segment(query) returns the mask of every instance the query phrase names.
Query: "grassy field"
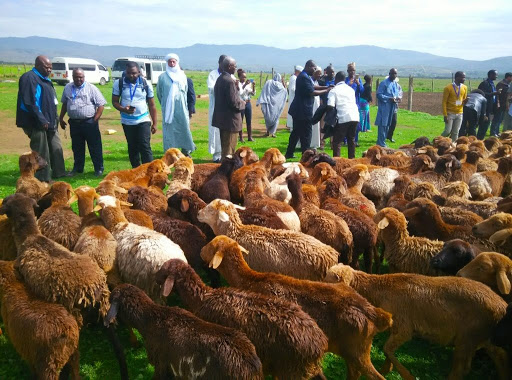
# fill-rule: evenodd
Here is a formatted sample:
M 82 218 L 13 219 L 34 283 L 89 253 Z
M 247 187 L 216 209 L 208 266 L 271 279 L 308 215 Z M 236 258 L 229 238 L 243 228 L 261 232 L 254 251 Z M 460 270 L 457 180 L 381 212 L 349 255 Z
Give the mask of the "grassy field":
M 419 339 L 415 339 L 402 346 L 397 352 L 398 359 L 418 378 L 431 380 L 446 378 L 450 369 L 453 349 L 436 345 Z M 81 376 L 85 379 L 119 379 L 117 364 L 111 348 L 101 328 L 97 326 L 87 326 L 82 331 L 80 339 L 80 350 Z M 395 134 L 396 143 L 390 146 L 395 147 L 408 143 L 422 135 L 431 138 L 438 135 L 443 127 L 442 118 L 420 113 L 415 113 L 399 110 L 398 124 Z M 23 379 L 29 377 L 28 368 L 15 351 L 6 336 L 2 335 L 0 339 L 0 379 Z M 192 119 L 192 128 L 194 140 L 198 148 L 192 155 L 195 162 L 209 162 L 211 158 L 207 151 L 208 134 L 206 123 L 208 100 L 198 98 L 197 109 L 198 114 Z M 144 348 L 130 348 L 126 329 L 121 326 L 118 330 L 127 356 L 130 377 L 136 379 L 151 379 L 154 369 L 148 362 Z M 129 168 L 125 142 L 122 133 L 110 136 L 103 136 L 105 163 L 106 170 L 115 170 Z M 277 146 L 283 153 L 288 143 L 289 132 L 284 128 L 285 118 L 281 118 L 277 139 L 262 138 L 263 121 L 259 115 L 253 122 L 258 129 L 255 133 L 256 141 L 248 144 L 261 156 L 266 149 Z M 0 154 L 0 199 L 13 192 L 18 175 L 17 154 Z M 12 118 L 15 113 L 17 83 L 0 83 L 0 114 Z M 491 379 L 497 377 L 494 367 L 486 355 L 478 353 L 473 361 L 472 370 L 466 379 Z M 328 379 L 342 379 L 346 377 L 344 361 L 335 355 L 326 353 L 323 361 L 325 373 Z M 85 173 L 69 180 L 73 187 L 85 184 L 94 186 L 100 181 L 92 175 L 92 164 L 87 156 Z M 387 332 L 376 336 L 371 353 L 373 363 L 378 368 L 382 365 L 385 359 L 382 348 L 387 336 Z M 360 133 L 360 146 L 355 154 L 359 155 L 376 142 L 376 127 L 370 133 Z M 118 113 L 112 109 L 107 109 L 101 122 L 102 127 L 112 127 L 120 130 Z M 154 157 L 163 155 L 160 131 L 152 140 Z M 111 90 L 111 85 L 99 87 L 109 102 Z M 397 372 L 391 372 L 386 379 L 401 379 Z M 0 153 L 10 142 L 4 140 L 0 141 Z M 205 75 L 197 75 L 198 82 L 205 82 Z M 376 107 L 371 107 L 372 122 L 376 113 Z M 169 304 L 178 305 L 176 298 L 171 298 Z M 67 159 L 66 164 L 69 169 L 72 165 L 72 159 Z M 62 141 L 69 149 L 70 139 Z M 62 93 L 63 86 L 56 86 L 58 93 Z M 341 154 L 346 157 L 347 151 L 344 147 Z M 0 131 L 7 126 L 0 125 Z M 16 128 L 12 124 L 7 128 Z M 332 154 L 331 150 L 327 149 L 328 154 Z

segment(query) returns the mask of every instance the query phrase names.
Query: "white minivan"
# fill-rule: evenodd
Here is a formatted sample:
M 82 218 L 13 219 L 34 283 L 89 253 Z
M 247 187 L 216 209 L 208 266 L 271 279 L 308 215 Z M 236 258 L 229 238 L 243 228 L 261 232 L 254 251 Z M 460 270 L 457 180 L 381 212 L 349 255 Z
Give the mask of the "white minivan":
M 80 58 L 62 57 L 56 57 L 52 59 L 52 72 L 50 75 L 51 80 L 60 84 L 66 84 L 72 82 L 72 71 L 76 68 L 81 68 L 84 72 L 86 81 L 90 83 L 104 85 L 109 81 L 109 74 L 108 69 L 96 60 Z
M 131 61 L 136 62 L 139 67 L 140 67 L 142 75 L 146 78 L 147 82 L 156 85 L 158 81 L 159 76 L 166 71 L 167 63 L 160 59 L 156 59 L 136 57 L 121 57 L 116 59 L 112 67 L 112 80 L 114 81 L 122 77 L 122 74 L 126 67 L 126 62 Z

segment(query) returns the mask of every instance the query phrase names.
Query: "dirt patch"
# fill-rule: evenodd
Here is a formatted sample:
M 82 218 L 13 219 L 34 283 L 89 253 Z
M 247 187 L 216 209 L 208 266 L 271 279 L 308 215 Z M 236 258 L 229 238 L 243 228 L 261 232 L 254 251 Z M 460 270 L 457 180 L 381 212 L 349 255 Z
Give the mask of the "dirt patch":
M 413 92 L 412 105 L 412 111 L 417 112 L 421 112 L 428 113 L 432 115 L 442 115 L 442 103 L 443 93 L 438 93 Z M 403 100 L 399 107 L 402 109 L 408 109 L 408 93 L 404 92 L 403 96 Z

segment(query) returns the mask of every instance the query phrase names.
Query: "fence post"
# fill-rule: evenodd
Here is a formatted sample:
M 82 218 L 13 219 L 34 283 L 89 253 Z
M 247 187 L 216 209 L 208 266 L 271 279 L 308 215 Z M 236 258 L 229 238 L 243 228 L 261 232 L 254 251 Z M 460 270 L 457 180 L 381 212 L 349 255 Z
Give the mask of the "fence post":
M 411 74 L 409 77 L 409 84 L 408 101 L 408 110 L 411 111 L 412 111 L 412 106 L 413 88 L 413 78 Z
M 260 84 L 260 88 L 262 88 L 262 71 L 260 71 L 260 82 L 259 80 Z
M 272 70 L 271 75 L 272 73 L 271 78 L 275 77 L 274 76 L 274 70 L 272 66 Z
M 470 78 L 468 81 L 469 92 L 471 92 L 472 91 L 471 80 Z
M 378 89 L 380 82 L 380 78 L 377 78 L 376 85 L 376 87 L 374 88 Z
M 432 78 L 431 87 L 431 91 L 433 94 L 434 90 L 434 78 Z

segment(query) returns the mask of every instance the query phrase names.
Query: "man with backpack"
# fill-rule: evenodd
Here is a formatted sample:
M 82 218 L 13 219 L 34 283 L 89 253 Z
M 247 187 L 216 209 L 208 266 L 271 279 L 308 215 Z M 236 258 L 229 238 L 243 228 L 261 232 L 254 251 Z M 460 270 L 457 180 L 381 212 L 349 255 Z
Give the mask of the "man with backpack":
M 121 114 L 121 121 L 128 145 L 128 151 L 130 162 L 133 168 L 137 167 L 142 163 L 152 162 L 153 158 L 150 142 L 152 134 L 156 133 L 157 115 L 157 111 L 155 106 L 153 89 L 141 75 L 138 65 L 134 62 L 129 61 L 126 65 L 126 69 L 123 77 L 115 81 L 113 85 L 112 98 L 112 104 Z

